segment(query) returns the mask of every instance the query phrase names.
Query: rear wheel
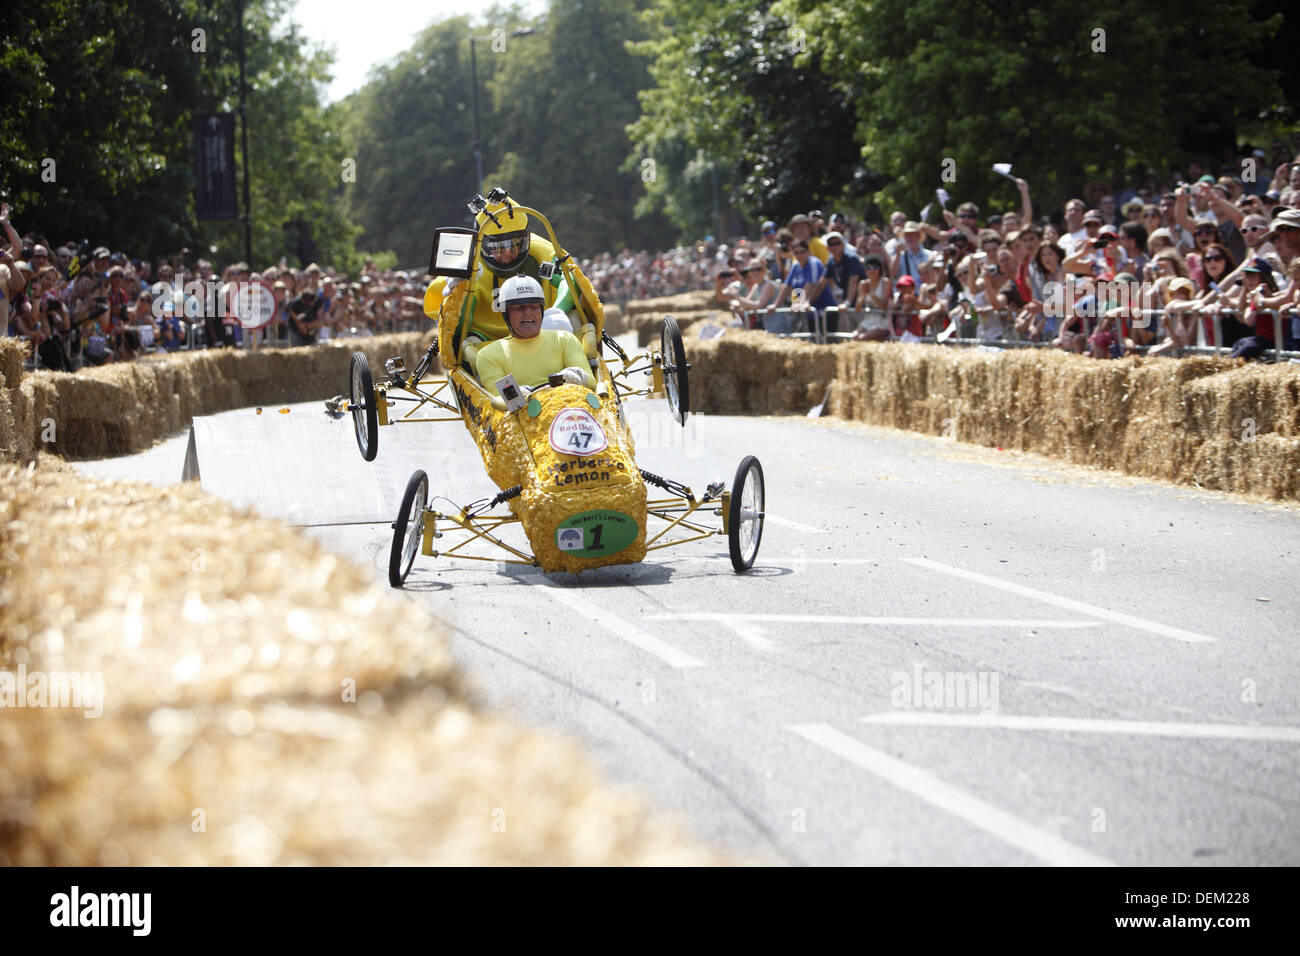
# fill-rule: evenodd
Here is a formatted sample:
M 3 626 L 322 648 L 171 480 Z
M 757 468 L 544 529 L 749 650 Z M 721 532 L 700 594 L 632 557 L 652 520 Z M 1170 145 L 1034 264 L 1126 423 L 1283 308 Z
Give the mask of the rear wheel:
M 377 401 L 368 359 L 364 353 L 358 352 L 351 355 L 349 404 L 358 446 L 365 461 L 373 461 L 377 454 Z
M 686 358 L 682 337 L 678 324 L 673 316 L 664 316 L 661 334 L 661 352 L 666 393 L 672 415 L 683 427 L 690 411 L 688 372 L 690 368 Z
M 765 486 L 761 464 L 755 456 L 746 456 L 739 465 L 731 487 L 728 523 L 728 537 L 731 561 L 736 572 L 743 573 L 752 566 L 759 549 L 764 522 Z
M 392 526 L 394 534 L 390 553 L 389 572 L 390 585 L 395 588 L 402 586 L 411 569 L 423 537 L 424 514 L 428 503 L 428 479 L 425 471 L 417 470 L 410 478 L 402 498 L 399 514 Z

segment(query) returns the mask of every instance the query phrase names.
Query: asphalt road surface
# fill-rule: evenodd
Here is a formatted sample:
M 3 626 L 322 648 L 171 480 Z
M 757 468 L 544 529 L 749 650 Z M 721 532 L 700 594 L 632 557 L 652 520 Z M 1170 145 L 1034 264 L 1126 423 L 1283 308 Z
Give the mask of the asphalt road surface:
M 702 489 L 709 480 L 729 480 L 744 454 L 760 456 L 767 479 L 767 519 L 758 561 L 746 576 L 733 573 L 722 536 L 654 553 L 644 563 L 567 576 L 524 567 L 418 556 L 403 593 L 450 623 L 455 648 L 485 705 L 581 739 L 610 776 L 684 819 L 698 837 L 751 860 L 803 864 L 1006 865 L 1298 865 L 1300 850 L 1300 510 L 1054 464 L 1047 460 L 823 419 L 694 417 L 685 430 L 671 423 L 662 402 L 644 402 L 632 416 L 641 467 Z M 260 486 L 260 508 L 316 525 L 305 532 L 385 582 L 395 498 L 416 466 L 429 472 L 432 493 L 462 504 L 494 494 L 471 439 L 459 423 L 381 429 L 378 462 L 361 463 L 348 421 L 326 422 L 314 405 L 292 407 L 300 444 L 251 436 L 234 486 L 203 476 L 210 489 L 240 502 Z M 87 465 L 90 471 L 174 480 L 184 451 L 183 438 L 136 458 Z M 384 514 L 380 524 L 336 524 L 368 518 L 341 504 L 349 488 Z

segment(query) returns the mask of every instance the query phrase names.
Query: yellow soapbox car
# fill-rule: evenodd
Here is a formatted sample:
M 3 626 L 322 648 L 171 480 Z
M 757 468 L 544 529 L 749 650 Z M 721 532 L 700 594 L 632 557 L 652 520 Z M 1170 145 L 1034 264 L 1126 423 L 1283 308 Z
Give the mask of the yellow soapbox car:
M 385 379 L 376 384 L 364 353 L 351 356 L 349 394 L 326 404 L 335 415 L 351 414 L 359 450 L 367 461 L 376 458 L 378 428 L 391 424 L 461 420 L 476 442 L 488 474 L 501 491 L 492 498 L 445 510 L 430 509 L 428 475 L 419 469 L 410 477 L 394 523 L 389 565 L 390 585 L 403 586 L 417 553 L 536 566 L 547 572 L 571 572 L 642 561 L 648 552 L 714 536 L 727 536 L 733 569 L 747 572 L 757 556 L 764 523 L 765 490 L 762 466 L 754 455 L 743 458 L 730 485 L 713 481 L 700 497 L 685 485 L 639 469 L 622 403 L 637 396 L 666 398 L 672 415 L 683 426 L 689 413 L 689 371 L 680 331 L 672 316 L 664 317 L 659 344 L 631 358 L 604 329 L 604 310 L 587 277 L 559 243 L 547 218 L 536 209 L 515 204 L 498 188 L 486 199 L 476 196 L 469 207 L 481 220 L 478 230 L 450 228 L 436 230 L 430 272 L 436 276 L 425 308 L 438 323 L 438 336 L 415 370 L 407 372 L 401 359 L 388 359 Z M 544 227 L 556 255 L 541 268 L 567 289 L 570 317 L 596 380 L 595 391 L 565 382 L 557 375 L 528 394 L 513 394 L 509 402 L 479 381 L 474 368 L 477 341 L 467 335 L 463 304 L 478 271 L 475 248 L 483 229 L 485 207 L 489 213 L 513 207 Z M 501 539 L 503 526 L 520 523 L 532 553 Z M 472 553 L 475 542 L 486 542 L 505 552 L 488 556 Z M 667 494 L 650 498 L 647 484 Z M 439 357 L 446 374 L 433 372 Z M 618 359 L 612 370 L 604 351 Z

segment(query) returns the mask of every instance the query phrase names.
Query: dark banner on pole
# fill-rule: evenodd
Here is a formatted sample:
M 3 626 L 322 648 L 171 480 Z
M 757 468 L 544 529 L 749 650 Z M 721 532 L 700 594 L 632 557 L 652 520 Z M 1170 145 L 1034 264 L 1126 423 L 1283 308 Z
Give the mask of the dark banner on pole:
M 198 220 L 226 220 L 238 218 L 234 157 L 234 134 L 235 118 L 233 113 L 197 114 L 194 120 L 196 196 L 197 216 Z

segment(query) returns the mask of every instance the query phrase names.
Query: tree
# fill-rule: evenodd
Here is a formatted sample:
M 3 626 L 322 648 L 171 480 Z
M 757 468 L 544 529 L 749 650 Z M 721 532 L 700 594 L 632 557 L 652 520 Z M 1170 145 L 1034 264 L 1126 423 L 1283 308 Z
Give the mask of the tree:
M 660 172 L 639 209 L 663 208 L 685 232 L 702 230 L 701 199 L 705 172 L 717 171 L 723 193 L 750 220 L 769 215 L 781 218 L 851 192 L 859 179 L 852 104 L 843 85 L 822 70 L 818 57 L 807 55 L 806 33 L 791 16 L 750 0 L 720 5 L 702 0 L 659 0 L 644 17 L 651 37 L 633 48 L 651 59 L 650 74 L 655 85 L 641 95 L 642 115 L 631 128 L 636 164 L 651 158 Z
M 643 184 L 643 170 L 623 168 L 631 146 L 626 129 L 638 116 L 637 94 L 649 81 L 644 61 L 630 53 L 626 42 L 644 36 L 634 0 L 553 0 L 535 35 L 509 40 L 492 84 L 496 139 L 504 153 L 493 166 L 487 182 L 506 184 L 513 195 L 547 214 L 564 246 L 581 257 L 623 247 L 662 248 L 673 239 L 674 230 L 662 216 L 634 217 L 634 206 Z
M 1216 145 L 1233 145 L 1238 124 L 1281 97 L 1274 71 L 1259 64 L 1261 45 L 1279 23 L 1279 17 L 1260 20 L 1253 0 L 1195 1 L 1157 7 L 1138 0 L 1100 0 L 1086 5 L 1054 0 L 1024 6 L 979 2 L 954 5 L 936 0 L 785 0 L 777 7 L 792 14 L 808 33 L 810 56 L 817 54 L 828 72 L 852 91 L 864 164 L 885 171 L 891 184 L 882 193 L 887 201 L 915 210 L 932 198 L 946 160 L 954 161 L 958 179 L 947 189 L 961 199 L 1013 198 L 1010 184 L 990 171 L 992 162 L 1011 162 L 1040 198 L 1056 199 L 1077 193 L 1087 179 L 1146 168 L 1164 170 Z
M 242 223 L 200 223 L 195 219 L 191 119 L 196 112 L 233 110 L 237 102 L 237 25 L 234 0 L 213 4 L 195 0 L 41 0 L 18 0 L 12 23 L 40 24 L 39 29 L 0 34 L 0 85 L 9 93 L 7 110 L 0 111 L 0 132 L 14 159 L 0 169 L 0 190 L 14 203 L 23 228 L 41 230 L 53 241 L 85 237 L 149 256 L 191 248 L 227 261 L 244 255 Z M 295 236 L 285 232 L 284 222 L 298 219 L 312 235 L 324 258 L 351 256 L 354 230 L 341 213 L 337 137 L 317 91 L 327 79 L 331 56 L 305 44 L 295 25 L 279 26 L 288 8 L 287 0 L 248 0 L 246 14 L 248 105 L 255 258 L 266 263 L 292 251 Z M 53 159 L 53 180 L 45 171 Z
M 636 94 L 647 81 L 643 63 L 628 52 L 623 41 L 638 30 L 635 0 L 555 0 L 546 16 L 529 24 L 515 7 L 491 8 L 481 24 L 460 16 L 435 22 L 420 35 L 413 47 L 376 72 L 366 86 L 341 104 L 346 141 L 357 159 L 357 182 L 347 190 L 347 212 L 365 227 L 362 244 L 390 246 L 406 264 L 426 264 L 434 226 L 467 223 L 466 203 L 477 187 L 473 153 L 473 117 L 469 48 L 475 42 L 486 190 L 502 184 L 516 199 L 547 214 L 564 246 L 580 257 L 627 244 L 653 247 L 667 241 L 673 232 L 661 216 L 637 220 L 632 211 L 640 185 L 640 175 L 620 170 L 630 146 L 625 127 L 637 116 Z
M 345 209 L 363 229 L 359 242 L 367 248 L 392 248 L 404 265 L 424 266 L 428 261 L 434 226 L 464 224 L 468 215 L 465 204 L 474 193 L 475 175 L 472 148 L 473 129 L 468 52 L 469 18 L 461 16 L 433 23 L 420 34 L 412 48 L 376 70 L 367 85 L 338 104 L 347 153 L 356 159 L 356 181 L 346 187 Z

